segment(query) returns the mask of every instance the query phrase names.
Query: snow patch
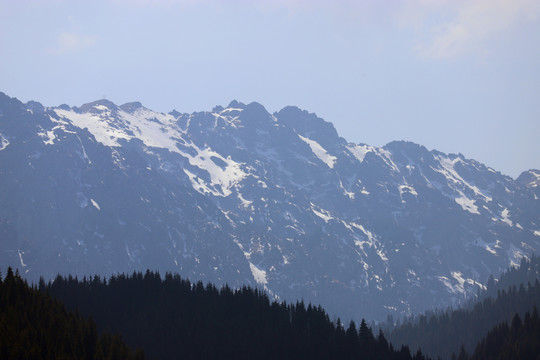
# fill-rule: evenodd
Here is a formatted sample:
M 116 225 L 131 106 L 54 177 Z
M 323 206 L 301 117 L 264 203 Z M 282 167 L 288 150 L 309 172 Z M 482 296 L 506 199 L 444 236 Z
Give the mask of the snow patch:
M 287 256 L 286 255 L 282 255 L 283 263 L 285 265 L 289 264 L 289 261 Z
M 301 140 L 307 143 L 310 147 L 312 151 L 316 156 L 318 158 L 326 164 L 329 168 L 333 168 L 335 163 L 337 159 L 337 157 L 328 154 L 328 153 L 320 144 L 315 141 L 305 137 L 298 135 Z
M 392 155 L 390 151 L 380 148 L 378 150 L 377 148 L 377 153 L 382 160 L 395 172 L 400 172 L 399 168 L 397 166 L 393 161 L 392 159 Z
M 18 253 L 21 265 L 23 268 L 27 266 L 24 262 L 23 260 L 23 256 L 21 256 L 25 253 L 19 249 L 18 248 Z
M 366 145 L 347 144 L 347 148 L 351 154 L 355 156 L 356 159 L 361 163 L 362 163 L 367 153 L 376 151 L 376 148 L 372 146 Z
M 399 187 L 400 195 L 401 195 L 404 193 L 409 193 L 415 196 L 418 196 L 418 194 L 414 188 L 414 187 L 407 185 L 400 185 Z
M 230 157 L 224 158 L 219 154 L 209 149 L 199 149 L 194 146 L 198 153 L 194 156 L 186 153 L 182 155 L 188 158 L 190 164 L 206 171 L 210 177 L 210 183 L 208 184 L 202 179 L 188 170 L 183 169 L 190 179 L 194 189 L 203 194 L 210 193 L 216 196 L 220 196 L 227 197 L 232 193 L 231 188 L 245 178 L 248 174 L 241 169 L 240 163 L 233 161 Z M 211 158 L 213 157 L 217 158 L 227 165 L 223 166 L 218 166 Z
M 354 222 L 350 222 L 349 224 L 354 227 L 355 227 L 363 232 L 368 238 L 371 244 L 374 244 L 376 240 L 376 239 L 375 235 L 371 232 L 367 230 L 361 225 Z
M 540 238 L 540 230 L 536 230 L 532 233 L 536 236 L 539 236 Z
M 322 219 L 327 223 L 331 220 L 334 219 L 329 212 L 321 208 L 316 209 L 316 207 L 312 202 L 311 204 L 311 209 L 313 213 Z
M 89 132 L 93 134 L 97 141 L 107 146 L 113 146 L 117 147 L 121 145 L 118 142 L 119 139 L 124 139 L 128 140 L 134 137 L 127 134 L 125 129 L 123 130 L 114 125 L 112 121 L 107 121 L 108 119 L 97 114 L 87 113 L 80 114 L 70 110 L 55 109 L 56 114 L 60 117 L 70 121 L 77 127 L 82 129 L 86 128 Z
M 405 193 L 410 194 L 417 197 L 418 195 L 418 194 L 414 188 L 414 187 L 407 185 L 401 185 L 398 187 L 399 191 L 402 204 L 403 203 L 405 203 L 405 200 L 403 198 L 403 194 Z
M 246 200 L 239 191 L 237 194 L 237 195 L 242 204 L 244 208 L 248 209 L 253 202 L 253 201 Z
M 366 155 L 371 152 L 377 154 L 394 172 L 399 172 L 397 165 L 393 162 L 392 158 L 392 154 L 388 151 L 384 149 L 372 146 L 366 145 L 348 144 L 347 148 L 352 155 L 361 163 L 364 161 Z
M 90 199 L 90 200 L 92 204 L 97 210 L 101 210 L 99 205 L 94 199 Z
M 128 246 L 127 241 L 125 243 L 125 247 L 126 253 L 128 256 L 131 262 L 134 262 L 135 260 L 131 251 L 130 250 Z
M 471 199 L 466 196 L 461 192 L 460 193 L 461 197 L 457 198 L 454 199 L 456 203 L 460 205 L 462 209 L 474 214 L 480 214 L 479 210 L 478 212 L 478 208 L 475 204 L 475 201 Z
M 377 250 L 377 255 L 384 261 L 388 261 L 388 258 L 387 258 L 385 253 L 380 249 Z
M 494 255 L 497 255 L 495 248 L 500 248 L 500 246 L 498 246 L 498 242 L 489 244 L 485 242 L 482 238 L 479 238 L 475 240 L 473 244 L 476 246 L 478 246 L 485 249 L 485 250 Z
M 98 110 L 102 111 L 106 111 L 109 109 L 104 105 L 94 105 L 93 107 Z
M 43 139 L 43 143 L 46 145 L 54 145 L 54 139 L 56 139 L 56 137 L 54 133 L 54 127 L 53 130 L 47 131 L 43 131 L 37 134 Z
M 262 285 L 266 285 L 267 284 L 266 271 L 260 269 L 256 266 L 250 262 L 249 261 L 250 268 L 253 276 L 256 282 Z
M 447 157 L 440 155 L 434 156 L 441 166 L 437 168 L 430 167 L 435 171 L 440 173 L 445 176 L 448 185 L 455 193 L 452 195 L 442 193 L 447 196 L 454 199 L 456 203 L 460 205 L 465 210 L 475 214 L 480 214 L 478 208 L 475 204 L 475 200 L 468 197 L 464 192 L 465 189 L 472 191 L 476 197 L 481 197 L 487 202 L 491 202 L 493 198 L 485 194 L 477 187 L 464 180 L 459 174 L 454 167 L 457 162 L 463 162 L 461 158 L 457 157 L 453 160 Z M 434 186 L 440 190 L 443 188 L 439 183 L 439 186 Z
M 509 215 L 509 211 L 506 207 L 502 212 L 501 215 L 501 221 L 505 223 L 511 227 L 513 226 L 513 222 L 510 220 Z
M 97 114 L 93 113 L 77 113 L 71 110 L 54 109 L 55 113 L 63 120 L 57 121 L 65 124 L 68 119 L 73 125 L 82 129 L 86 128 L 89 132 L 93 134 L 97 141 L 107 146 L 120 147 L 119 140 L 123 139 L 128 141 L 134 138 L 138 138 L 147 146 L 152 147 L 165 148 L 172 152 L 182 153 L 177 146 L 178 141 L 182 141 L 183 131 L 179 127 L 175 118 L 171 115 L 154 112 L 144 108 L 137 109 L 133 114 L 120 110 L 112 112 L 102 105 L 98 105 L 94 107 L 103 111 Z
M 537 187 L 540 183 L 540 172 L 529 171 L 529 174 L 533 175 L 536 178 L 524 186 L 528 188 L 533 188 Z
M 490 247 L 490 246 L 486 244 L 485 249 L 487 251 L 494 255 L 497 255 L 496 251 Z
M 348 191 L 343 185 L 342 181 L 340 179 L 340 187 L 342 190 L 344 195 L 348 196 L 350 199 L 354 199 L 355 197 L 355 196 L 354 192 Z
M 453 271 L 455 272 L 451 272 L 451 276 L 454 282 L 457 282 L 457 284 L 452 284 L 452 281 L 448 277 L 442 276 L 437 277 L 448 289 L 451 293 L 457 294 L 455 293 L 465 294 L 465 283 L 474 286 L 478 286 L 482 288 L 486 288 L 481 284 L 472 279 L 468 279 L 464 278 L 462 273 L 458 271 Z
M 0 151 L 3 150 L 10 144 L 6 137 L 4 137 L 0 132 Z

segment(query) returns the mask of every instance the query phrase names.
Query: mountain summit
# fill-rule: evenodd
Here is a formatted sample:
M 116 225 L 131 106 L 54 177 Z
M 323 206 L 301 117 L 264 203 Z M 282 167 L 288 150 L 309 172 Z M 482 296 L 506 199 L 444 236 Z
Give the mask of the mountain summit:
M 148 269 L 181 273 L 183 277 L 234 286 L 258 285 L 279 299 L 302 299 L 324 305 L 331 313 L 344 317 L 382 319 L 389 313 L 408 314 L 436 306 L 447 306 L 474 295 L 487 279 L 540 249 L 540 191 L 538 170 L 527 171 L 515 180 L 462 155 L 440 153 L 410 142 L 392 142 L 383 147 L 349 143 L 338 135 L 332 124 L 293 106 L 271 114 L 259 103 L 243 104 L 233 100 L 227 107 L 217 106 L 212 111 L 189 114 L 155 112 L 136 102 L 118 106 L 105 99 L 77 107 L 65 106 L 46 108 L 35 102 L 24 103 L 0 93 L 0 246 L 0 264 L 18 267 L 27 279 L 52 278 L 57 274 L 102 275 Z

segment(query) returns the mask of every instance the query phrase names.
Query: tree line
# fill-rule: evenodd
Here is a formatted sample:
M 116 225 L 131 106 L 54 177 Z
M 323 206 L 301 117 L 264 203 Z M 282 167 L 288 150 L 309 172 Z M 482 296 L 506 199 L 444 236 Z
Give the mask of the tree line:
M 497 283 L 491 279 L 485 291 L 479 294 L 479 300 L 457 310 L 433 311 L 405 320 L 403 324 L 394 328 L 383 324 L 376 336 L 363 319 L 359 326 L 352 321 L 345 324 L 339 319 L 334 323 L 322 307 L 298 301 L 290 304 L 270 299 L 264 291 L 246 286 L 236 289 L 189 281 L 176 274 L 167 273 L 163 278 L 159 273 L 150 271 L 116 275 L 107 279 L 97 276 L 80 279 L 72 276 L 58 276 L 51 282 L 40 281 L 38 286 L 31 286 L 9 267 L 4 280 L 0 274 L 0 359 L 143 359 L 147 357 L 153 359 L 292 359 L 300 358 L 321 359 L 427 359 L 426 355 L 448 359 L 540 359 L 540 322 L 537 308 L 540 303 L 539 260 L 534 256 L 529 260 L 522 260 L 520 268 L 510 268 Z
M 122 274 L 105 279 L 98 277 L 78 279 L 70 276 L 66 277 L 59 276 L 51 283 L 40 282 L 40 290 L 53 296 L 66 304 L 69 309 L 94 317 L 99 330 L 121 333 L 127 344 L 132 347 L 144 349 L 146 355 L 153 359 L 316 359 L 426 359 L 420 351 L 412 355 L 407 345 L 395 350 L 380 331 L 376 336 L 363 320 L 359 326 L 352 321 L 346 324 L 331 321 L 323 308 L 299 301 L 293 304 L 271 300 L 265 292 L 256 288 L 244 287 L 234 290 L 226 286 L 219 289 L 212 284 L 192 283 L 176 274 L 167 273 L 163 279 L 158 272 L 146 271 L 146 273 L 135 272 L 131 275 Z

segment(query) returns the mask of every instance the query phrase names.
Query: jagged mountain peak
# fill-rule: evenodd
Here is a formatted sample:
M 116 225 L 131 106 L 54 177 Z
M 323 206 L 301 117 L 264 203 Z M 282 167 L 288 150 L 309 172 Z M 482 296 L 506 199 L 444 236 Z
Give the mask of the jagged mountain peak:
M 244 122 L 245 125 L 252 124 L 267 124 L 272 122 L 271 114 L 267 111 L 265 107 L 259 103 L 255 102 L 252 102 L 247 105 L 245 105 L 243 109 L 239 114 L 239 119 Z
M 35 113 L 43 113 L 45 110 L 44 106 L 40 103 L 35 101 L 28 101 L 30 102 L 25 103 L 25 107 Z
M 382 147 L 389 150 L 396 152 L 403 152 L 420 153 L 424 154 L 430 151 L 424 146 L 410 141 L 400 140 L 395 140 L 397 141 L 392 141 Z
M 170 115 L 176 118 L 179 118 L 183 116 L 189 116 L 189 114 L 183 113 L 180 112 L 175 109 L 174 109 L 168 113 Z
M 337 141 L 342 142 L 333 124 L 320 118 L 315 114 L 299 108 L 295 106 L 288 106 L 273 114 L 280 122 L 296 131 L 300 135 L 306 138 L 314 140 L 321 144 L 324 147 L 329 148 Z
M 87 113 L 100 113 L 104 111 L 118 111 L 119 107 L 111 101 L 106 99 L 102 99 L 87 103 L 82 105 L 78 108 L 80 112 Z
M 245 104 L 236 100 L 232 100 L 227 107 L 229 109 L 243 109 L 247 106 Z
M 10 105 L 14 105 L 12 104 L 16 103 L 20 105 L 23 105 L 21 101 L 15 97 L 11 97 L 3 92 L 0 92 L 0 104 L 1 102 L 3 106 Z
M 134 102 L 129 102 L 124 104 L 120 106 L 120 109 L 129 113 L 133 113 L 138 110 L 141 109 L 146 109 L 141 103 L 141 102 L 136 101 Z
M 521 185 L 531 189 L 533 188 L 535 189 L 540 188 L 540 170 L 534 169 L 530 169 L 530 170 L 522 172 L 515 181 L 521 184 Z

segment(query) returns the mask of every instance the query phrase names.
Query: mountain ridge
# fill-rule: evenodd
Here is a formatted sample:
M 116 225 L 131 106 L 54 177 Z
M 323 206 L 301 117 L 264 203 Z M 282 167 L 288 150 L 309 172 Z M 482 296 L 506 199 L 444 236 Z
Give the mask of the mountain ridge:
M 533 185 L 538 171 L 523 172 L 519 182 L 461 154 L 445 154 L 414 143 L 397 141 L 381 147 L 350 143 L 340 137 L 332 124 L 304 110 L 291 106 L 271 114 L 259 103 L 242 104 L 234 101 L 227 107 L 216 106 L 213 111 L 189 114 L 153 112 L 139 103 L 116 104 L 100 101 L 74 107 L 64 106 L 41 109 L 35 102 L 25 105 L 5 95 L 0 100 L 0 185 L 9 190 L 0 199 L 6 206 L 0 213 L 0 233 L 7 239 L 0 250 L 0 261 L 21 267 L 28 276 L 54 277 L 57 272 L 80 274 L 100 272 L 106 275 L 146 268 L 176 272 L 193 279 L 234 286 L 257 285 L 283 300 L 303 298 L 327 307 L 331 313 L 357 317 L 360 308 L 364 317 L 383 320 L 388 312 L 407 314 L 436 306 L 446 306 L 473 295 L 488 279 L 540 249 L 539 190 Z

